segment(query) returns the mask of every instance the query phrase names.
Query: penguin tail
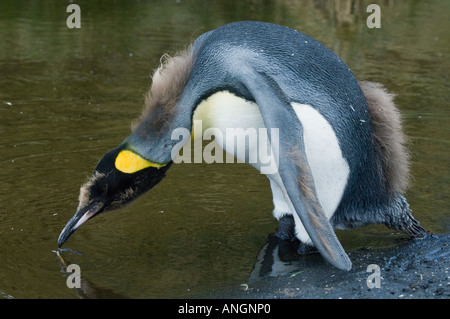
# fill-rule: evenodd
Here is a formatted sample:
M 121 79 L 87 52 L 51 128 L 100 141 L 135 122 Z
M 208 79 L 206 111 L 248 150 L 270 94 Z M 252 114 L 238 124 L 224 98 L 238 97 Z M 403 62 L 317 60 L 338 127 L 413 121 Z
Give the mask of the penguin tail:
M 431 234 L 431 232 L 423 228 L 417 220 L 413 219 L 412 224 L 409 228 L 405 229 L 405 232 L 412 237 L 416 238 L 420 238 L 423 237 L 428 234 Z
M 409 185 L 409 163 L 410 155 L 406 147 L 407 139 L 402 129 L 401 118 L 400 112 L 395 105 L 394 100 L 395 95 L 388 92 L 382 84 L 364 81 L 360 81 L 359 83 L 367 102 L 368 108 L 371 115 L 373 126 L 373 131 L 372 136 L 379 152 L 383 171 L 382 175 L 386 182 L 387 189 L 389 194 L 404 193 Z
M 385 220 L 384 224 L 388 227 L 392 229 L 401 230 L 405 231 L 408 235 L 414 238 L 420 238 L 425 236 L 431 233 L 425 229 L 421 226 L 419 221 L 414 218 L 412 211 L 406 199 L 400 194 L 396 194 L 390 205 L 383 210 Z

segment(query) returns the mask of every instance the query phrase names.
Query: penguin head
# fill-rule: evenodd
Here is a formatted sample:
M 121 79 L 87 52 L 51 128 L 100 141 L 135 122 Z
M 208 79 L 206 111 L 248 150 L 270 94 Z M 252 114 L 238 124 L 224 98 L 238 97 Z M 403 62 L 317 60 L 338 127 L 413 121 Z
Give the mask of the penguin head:
M 74 232 L 86 221 L 103 212 L 115 210 L 123 207 L 149 190 L 159 183 L 164 178 L 165 174 L 171 163 L 163 164 L 154 163 L 144 158 L 126 145 L 121 145 L 105 154 L 98 164 L 89 180 L 80 188 L 79 205 L 75 214 L 69 221 L 62 231 L 58 239 L 58 247 L 61 247 Z

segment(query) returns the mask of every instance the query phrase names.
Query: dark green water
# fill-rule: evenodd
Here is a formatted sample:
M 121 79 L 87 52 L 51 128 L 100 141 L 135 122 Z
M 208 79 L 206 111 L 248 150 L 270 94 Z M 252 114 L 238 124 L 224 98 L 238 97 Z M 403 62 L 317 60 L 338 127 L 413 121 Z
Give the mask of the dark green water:
M 246 282 L 261 248 L 277 225 L 271 216 L 272 204 L 268 181 L 252 168 L 241 164 L 195 164 L 175 165 L 161 184 L 124 210 L 102 215 L 83 225 L 64 247 L 74 250 L 62 253 L 66 261 L 80 265 L 84 292 L 66 287 L 66 275 L 54 251 L 58 234 L 77 208 L 79 187 L 91 173 L 100 157 L 130 134 L 130 122 L 138 116 L 143 105 L 143 97 L 152 81 L 150 77 L 164 52 L 173 53 L 185 47 L 201 33 L 232 21 L 245 20 L 261 20 L 290 26 L 313 36 L 336 52 L 349 66 L 358 78 L 380 82 L 397 95 L 397 103 L 404 116 L 404 127 L 411 140 L 413 182 L 407 196 L 416 217 L 424 227 L 438 233 L 448 233 L 450 227 L 449 208 L 449 80 L 450 76 L 449 1 L 381 1 L 381 29 L 369 29 L 366 25 L 366 7 L 371 1 L 119 1 L 75 1 L 81 8 L 81 29 L 66 28 L 68 1 L 20 1 L 1 0 L 0 5 L 0 243 L 0 298 L 75 298 L 79 296 L 142 298 L 190 297 Z M 347 252 L 359 247 L 392 245 L 406 236 L 377 225 L 358 230 L 337 232 Z

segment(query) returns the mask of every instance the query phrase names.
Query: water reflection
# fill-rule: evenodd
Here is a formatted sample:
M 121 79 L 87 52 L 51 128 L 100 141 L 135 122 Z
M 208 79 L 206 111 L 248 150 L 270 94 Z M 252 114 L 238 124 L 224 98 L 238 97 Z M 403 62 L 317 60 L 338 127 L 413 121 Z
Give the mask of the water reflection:
M 107 288 L 100 287 L 96 285 L 92 282 L 84 277 L 80 275 L 79 280 L 80 287 L 67 288 L 69 289 L 73 289 L 78 297 L 81 299 L 125 299 L 125 296 L 117 293 L 111 289 Z M 64 251 L 66 252 L 70 251 L 70 252 L 75 254 L 80 255 L 79 253 L 74 251 L 65 249 L 62 249 L 57 251 L 53 251 L 58 257 L 60 264 L 61 271 L 64 275 L 65 280 L 66 284 L 68 278 L 72 273 L 67 271 L 67 267 L 71 264 L 69 259 L 62 256 Z
M 268 276 L 273 277 L 289 273 L 301 269 L 300 262 L 301 264 L 301 256 L 296 253 L 299 245 L 299 241 L 289 241 L 281 239 L 275 235 L 270 235 L 267 242 L 263 247 L 258 255 L 257 260 L 249 277 L 248 282 L 250 283 L 258 281 Z
M 325 262 L 319 253 L 315 252 L 304 254 L 298 254 L 298 248 L 301 243 L 297 240 L 294 241 L 281 239 L 273 233 L 268 238 L 267 243 L 264 245 L 256 259 L 253 269 L 248 278 L 248 283 L 253 283 L 268 277 L 275 277 L 290 274 L 293 276 L 301 272 L 305 269 L 325 264 Z

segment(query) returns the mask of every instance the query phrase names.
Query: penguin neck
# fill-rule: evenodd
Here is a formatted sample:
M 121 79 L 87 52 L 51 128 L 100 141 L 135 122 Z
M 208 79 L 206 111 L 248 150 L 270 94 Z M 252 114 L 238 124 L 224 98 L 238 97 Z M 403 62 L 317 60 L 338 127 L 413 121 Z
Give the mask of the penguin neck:
M 182 128 L 190 134 L 191 126 L 191 119 L 187 112 L 178 112 L 181 114 L 174 114 L 174 116 L 169 118 L 162 118 L 158 116 L 149 116 L 138 125 L 130 136 L 125 139 L 122 144 L 127 144 L 127 147 L 130 148 L 147 160 L 153 163 L 164 164 L 171 162 L 171 153 L 172 149 L 178 142 L 177 137 L 174 137 L 174 132 Z
M 192 109 L 185 107 L 181 110 L 179 107 L 173 114 L 171 118 L 164 119 L 159 112 L 151 114 L 135 128 L 134 132 L 123 142 L 129 144 L 134 150 L 150 162 L 157 163 L 167 163 L 172 160 L 171 155 L 173 147 L 180 142 L 180 135 L 176 132 L 181 129 L 182 132 L 186 132 L 191 141 L 202 139 L 206 131 L 208 131 L 209 137 L 205 139 L 210 139 L 213 134 L 218 144 L 222 146 L 226 136 L 227 129 L 233 129 L 237 128 L 245 130 L 250 129 L 256 129 L 265 127 L 257 104 L 253 102 L 240 97 L 228 91 L 225 90 L 214 93 L 199 103 Z M 234 151 L 224 148 L 225 151 L 231 155 L 235 156 Z M 183 102 L 178 105 L 186 105 Z

